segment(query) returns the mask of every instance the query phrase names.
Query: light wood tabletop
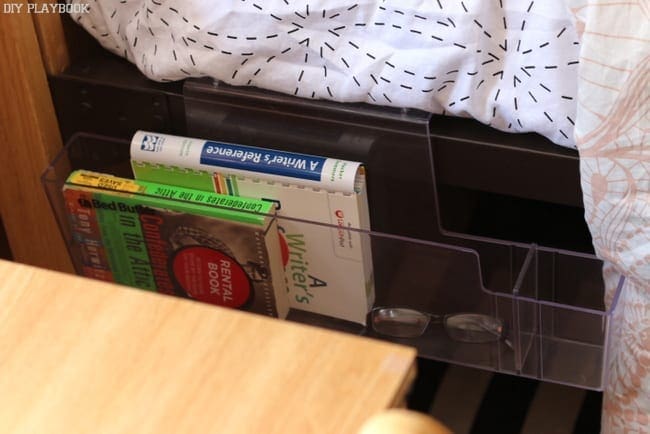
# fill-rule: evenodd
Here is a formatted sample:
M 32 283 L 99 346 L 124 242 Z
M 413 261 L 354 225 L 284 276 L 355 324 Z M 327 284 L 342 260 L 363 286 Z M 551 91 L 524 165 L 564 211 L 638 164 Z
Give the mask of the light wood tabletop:
M 387 343 L 123 287 L 0 260 L 0 433 L 157 433 L 338 433 L 356 433 L 364 422 L 373 415 L 402 401 L 415 376 L 415 350 Z

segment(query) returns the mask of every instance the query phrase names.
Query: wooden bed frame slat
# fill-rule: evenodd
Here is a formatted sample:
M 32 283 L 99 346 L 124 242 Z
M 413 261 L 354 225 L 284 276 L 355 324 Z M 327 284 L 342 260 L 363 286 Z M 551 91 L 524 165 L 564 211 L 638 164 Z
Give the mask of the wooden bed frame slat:
M 62 146 L 56 115 L 53 107 L 35 24 L 31 15 L 24 12 L 17 14 L 0 14 L 0 50 L 3 54 L 3 61 L 0 65 L 0 120 L 0 171 L 2 178 L 0 185 L 0 210 L 14 259 L 18 261 L 61 271 L 72 272 L 72 267 L 62 238 L 40 182 L 40 175 Z M 53 71 L 65 65 L 65 45 L 60 45 L 62 33 L 57 30 L 58 15 L 38 17 L 43 44 L 43 56 Z
M 70 65 L 70 52 L 67 43 L 60 14 L 49 14 L 32 14 L 35 28 L 45 69 L 48 74 L 58 74 L 64 71 Z M 29 1 L 36 4 L 45 3 L 45 1 Z

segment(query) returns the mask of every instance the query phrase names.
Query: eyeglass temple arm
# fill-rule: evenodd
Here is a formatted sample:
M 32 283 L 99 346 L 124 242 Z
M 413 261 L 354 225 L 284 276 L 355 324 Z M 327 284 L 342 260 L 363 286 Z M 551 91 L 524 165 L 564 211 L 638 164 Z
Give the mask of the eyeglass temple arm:
M 479 324 L 479 326 L 489 333 L 503 340 L 503 341 L 510 349 L 514 349 L 512 344 L 504 332 L 504 329 L 502 325 L 499 330 L 495 331 L 488 327 L 481 324 Z

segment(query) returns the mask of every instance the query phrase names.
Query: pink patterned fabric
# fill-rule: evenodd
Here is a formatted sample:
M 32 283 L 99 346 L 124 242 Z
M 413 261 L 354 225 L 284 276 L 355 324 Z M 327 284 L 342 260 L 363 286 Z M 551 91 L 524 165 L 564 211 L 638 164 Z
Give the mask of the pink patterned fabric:
M 615 1 L 601 0 L 567 0 L 582 36 L 578 85 L 578 105 L 575 136 L 581 159 L 581 174 L 587 219 L 598 255 L 606 261 L 604 274 L 610 297 L 622 273 L 627 280 L 614 317 L 608 382 L 604 396 L 602 423 L 602 433 L 650 433 L 650 113 L 650 0 Z

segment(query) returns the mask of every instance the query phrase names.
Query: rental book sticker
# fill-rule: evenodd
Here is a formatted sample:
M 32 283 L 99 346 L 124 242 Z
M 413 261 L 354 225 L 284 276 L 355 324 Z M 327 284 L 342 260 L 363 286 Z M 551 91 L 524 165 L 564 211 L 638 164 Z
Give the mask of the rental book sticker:
M 204 246 L 186 246 L 175 251 L 171 263 L 172 276 L 176 279 L 178 286 L 192 298 L 201 301 L 217 305 L 234 308 L 242 308 L 250 301 L 253 295 L 253 289 L 249 277 L 237 261 L 223 252 Z

